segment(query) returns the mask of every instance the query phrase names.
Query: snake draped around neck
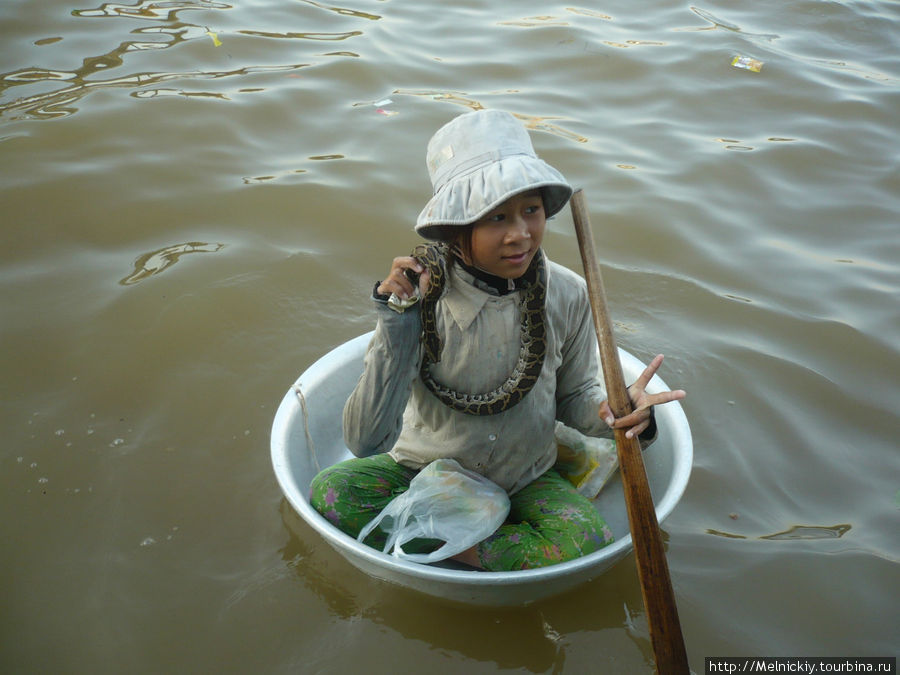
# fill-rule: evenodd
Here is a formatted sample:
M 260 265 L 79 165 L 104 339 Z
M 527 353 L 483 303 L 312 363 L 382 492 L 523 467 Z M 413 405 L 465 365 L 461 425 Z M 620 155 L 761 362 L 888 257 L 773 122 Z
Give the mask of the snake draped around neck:
M 432 366 L 441 360 L 443 346 L 435 318 L 436 307 L 444 291 L 448 276 L 448 267 L 454 263 L 447 244 L 425 244 L 416 247 L 412 254 L 431 273 L 429 286 L 422 299 L 422 336 L 424 351 L 420 374 L 423 383 L 444 405 L 463 413 L 473 415 L 492 415 L 507 410 L 520 402 L 533 388 L 542 370 L 547 345 L 544 321 L 547 284 L 547 274 L 543 250 L 538 251 L 522 279 L 523 284 L 521 336 L 519 354 L 515 367 L 504 383 L 492 391 L 475 394 L 458 392 L 438 382 L 432 374 Z

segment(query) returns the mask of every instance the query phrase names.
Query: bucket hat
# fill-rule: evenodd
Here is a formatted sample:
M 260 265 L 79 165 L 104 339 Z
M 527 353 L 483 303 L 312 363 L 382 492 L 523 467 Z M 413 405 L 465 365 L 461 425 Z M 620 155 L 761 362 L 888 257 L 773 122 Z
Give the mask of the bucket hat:
M 442 127 L 434 134 L 427 146 L 426 161 L 433 187 L 434 194 L 418 216 L 415 231 L 427 239 L 444 240 L 452 238 L 458 227 L 474 223 L 515 194 L 542 187 L 546 217 L 552 217 L 565 206 L 573 191 L 561 173 L 537 157 L 526 129 L 512 114 L 496 110 L 479 110 L 458 116 Z

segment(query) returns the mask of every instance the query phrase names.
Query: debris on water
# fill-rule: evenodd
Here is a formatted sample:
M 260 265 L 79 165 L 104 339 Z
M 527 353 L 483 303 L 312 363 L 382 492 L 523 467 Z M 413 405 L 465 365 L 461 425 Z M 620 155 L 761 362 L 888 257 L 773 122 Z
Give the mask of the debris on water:
M 390 110 L 384 107 L 394 102 L 388 98 L 371 104 L 376 108 L 375 112 L 387 116 L 393 116 L 399 114 L 398 111 Z
M 729 518 L 733 520 L 737 520 L 739 517 L 739 515 L 737 513 L 733 512 L 729 514 Z
M 109 447 L 115 447 L 123 445 L 125 443 L 124 439 L 120 438 L 116 438 L 110 443 Z
M 140 544 L 141 547 L 145 547 L 150 546 L 156 544 L 156 540 L 152 537 L 147 536 Z
M 207 30 L 207 36 L 208 34 L 211 38 L 215 47 L 218 47 L 222 45 L 222 43 L 218 38 L 217 33 Z
M 748 70 L 759 73 L 764 65 L 762 61 L 746 56 L 735 56 L 730 64 L 737 68 Z
M 542 627 L 544 635 L 550 642 L 554 643 L 558 643 L 562 638 L 559 632 L 556 631 L 542 615 Z

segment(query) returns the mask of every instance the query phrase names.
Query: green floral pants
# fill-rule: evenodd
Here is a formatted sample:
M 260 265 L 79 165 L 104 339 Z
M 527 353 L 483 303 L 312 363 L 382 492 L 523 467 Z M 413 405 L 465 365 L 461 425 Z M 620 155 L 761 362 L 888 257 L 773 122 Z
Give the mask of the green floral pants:
M 574 559 L 600 549 L 614 541 L 614 536 L 590 500 L 579 494 L 571 484 L 552 469 L 510 497 L 511 509 L 505 524 L 477 546 L 477 552 L 484 569 L 492 571 L 508 571 L 541 567 Z M 417 471 L 398 464 L 387 453 L 369 457 L 350 459 L 325 469 L 313 479 L 310 491 L 310 502 L 316 510 L 342 531 L 354 537 L 395 497 L 405 492 Z M 430 552 L 442 542 L 419 540 L 403 546 L 407 552 Z M 384 547 L 387 535 L 377 526 L 364 543 L 380 550 Z

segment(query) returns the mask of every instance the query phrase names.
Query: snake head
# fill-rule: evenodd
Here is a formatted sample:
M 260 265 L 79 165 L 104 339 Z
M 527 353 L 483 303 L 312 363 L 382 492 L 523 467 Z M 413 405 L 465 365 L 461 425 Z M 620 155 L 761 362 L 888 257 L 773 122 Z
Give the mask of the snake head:
M 421 273 L 416 272 L 412 269 L 404 269 L 404 274 L 414 287 L 417 287 Z

